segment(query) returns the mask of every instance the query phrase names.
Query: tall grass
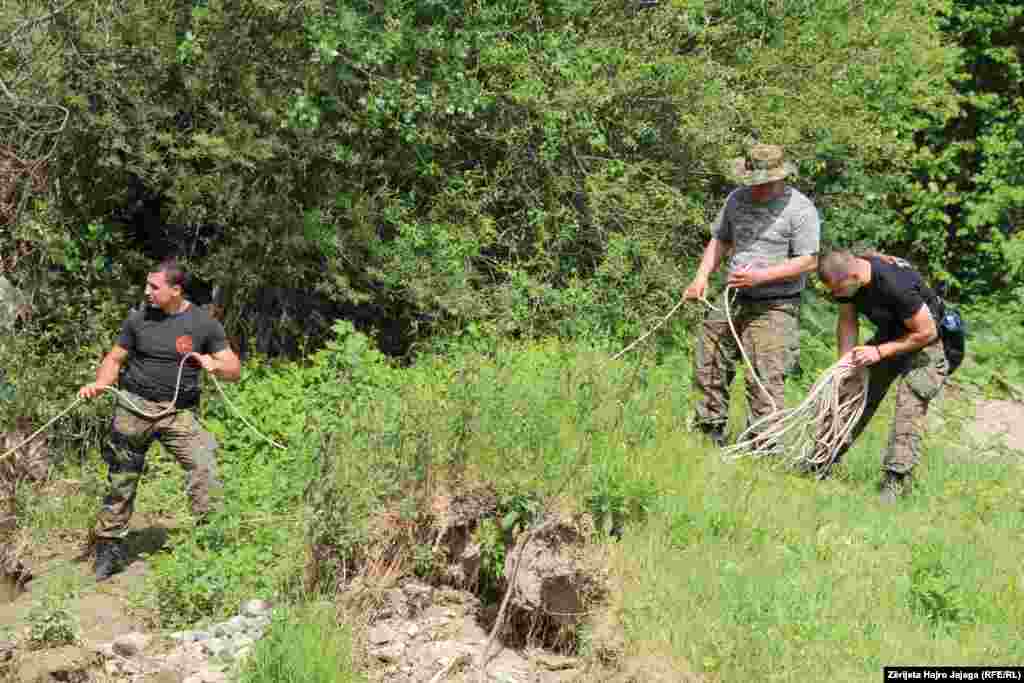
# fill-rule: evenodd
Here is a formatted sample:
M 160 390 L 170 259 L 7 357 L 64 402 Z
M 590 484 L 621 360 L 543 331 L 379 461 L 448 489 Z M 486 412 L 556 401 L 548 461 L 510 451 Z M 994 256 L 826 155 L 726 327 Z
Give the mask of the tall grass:
M 304 487 L 309 483 L 309 540 L 335 552 L 321 557 L 324 572 L 343 572 L 381 529 L 372 525 L 382 510 L 397 511 L 394 528 L 414 528 L 434 494 L 456 491 L 465 482 L 489 482 L 498 491 L 503 513 L 528 513 L 555 494 L 578 510 L 626 523 L 621 541 L 595 533 L 616 585 L 609 607 L 623 628 L 624 652 L 681 662 L 715 680 L 863 680 L 877 678 L 885 664 L 1010 664 L 1024 660 L 1024 581 L 1018 553 L 1024 479 L 1019 458 L 975 459 L 955 416 L 970 411 L 951 403 L 947 420 L 928 437 L 912 497 L 888 508 L 877 503 L 876 485 L 892 407 L 884 405 L 832 481 L 819 482 L 776 470 L 762 462 L 726 463 L 686 425 L 693 411 L 689 354 L 642 352 L 616 363 L 601 346 L 550 341 L 512 344 L 424 358 L 409 368 L 393 368 L 357 333 L 341 325 L 336 342 L 306 364 L 267 369 L 230 391 L 260 425 L 287 424 L 290 452 L 269 451 L 222 409 L 213 408 L 211 421 L 222 442 L 226 495 L 219 519 L 194 542 L 182 542 L 155 564 L 165 609 L 187 609 L 189 620 L 236 605 L 254 575 L 272 576 L 284 557 L 295 555 Z M 334 633 L 317 620 L 296 615 L 257 656 L 266 671 Z M 787 390 L 794 401 L 833 353 L 821 340 L 805 345 L 804 372 Z M 165 505 L 184 505 L 166 482 L 150 489 Z M 732 414 L 739 426 L 744 403 L 738 391 Z M 338 661 L 349 657 L 338 640 Z M 203 597 L 232 594 L 228 601 Z
M 613 574 L 633 578 L 624 591 L 621 608 L 630 642 L 668 644 L 677 655 L 723 680 L 873 680 L 886 664 L 1014 664 L 1024 656 L 1024 604 L 1020 599 L 1019 532 L 1024 516 L 1019 494 L 1024 485 L 1020 461 L 969 462 L 938 439 L 929 442 L 912 498 L 892 508 L 879 505 L 874 489 L 888 422 L 882 415 L 849 456 L 844 474 L 833 481 L 817 482 L 773 471 L 758 463 L 726 464 L 681 432 L 663 432 L 648 453 L 646 475 L 662 483 L 648 523 L 632 528 L 612 555 Z
M 420 365 L 406 376 L 416 388 L 396 392 L 392 399 L 404 414 L 391 439 L 349 440 L 344 449 L 351 462 L 423 462 L 434 468 L 457 461 L 498 486 L 539 496 L 563 492 L 583 510 L 619 509 L 629 520 L 621 543 L 600 535 L 595 541 L 608 545 L 612 572 L 622 583 L 620 611 L 629 653 L 652 649 L 722 680 L 863 680 L 879 676 L 883 665 L 898 663 L 1012 663 L 1024 656 L 1024 605 L 1019 598 L 1023 581 L 1017 553 L 1024 510 L 1019 497 L 1024 481 L 1018 459 L 965 460 L 962 434 L 952 407 L 942 428 L 927 438 L 916 489 L 909 499 L 887 508 L 878 503 L 877 485 L 892 412 L 891 402 L 882 408 L 832 481 L 819 482 L 776 470 L 764 462 L 725 463 L 686 427 L 690 403 L 689 360 L 682 354 L 615 364 L 595 349 L 551 343 Z M 826 357 L 819 352 L 789 392 L 794 399 Z M 339 477 L 338 489 L 356 487 L 365 472 Z M 367 412 L 377 424 L 388 424 L 385 408 L 378 404 Z M 742 398 L 737 397 L 733 417 L 742 418 Z
M 275 615 L 267 635 L 254 646 L 254 650 L 239 674 L 238 683 L 357 683 L 366 679 L 357 671 L 353 655 L 352 634 L 349 628 L 338 623 L 333 606 L 313 603 L 301 608 L 294 608 Z

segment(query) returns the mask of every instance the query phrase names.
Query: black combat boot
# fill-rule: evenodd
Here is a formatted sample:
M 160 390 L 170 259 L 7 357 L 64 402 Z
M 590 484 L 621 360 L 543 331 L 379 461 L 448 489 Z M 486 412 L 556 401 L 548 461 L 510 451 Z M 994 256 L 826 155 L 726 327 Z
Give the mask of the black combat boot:
M 707 424 L 701 424 L 700 428 L 704 435 L 711 440 L 714 445 L 720 448 L 726 446 L 726 437 L 724 431 L 725 429 L 723 425 Z
M 95 577 L 98 582 L 104 581 L 120 570 L 123 560 L 123 556 L 122 541 L 118 539 L 99 539 L 96 550 L 95 569 Z

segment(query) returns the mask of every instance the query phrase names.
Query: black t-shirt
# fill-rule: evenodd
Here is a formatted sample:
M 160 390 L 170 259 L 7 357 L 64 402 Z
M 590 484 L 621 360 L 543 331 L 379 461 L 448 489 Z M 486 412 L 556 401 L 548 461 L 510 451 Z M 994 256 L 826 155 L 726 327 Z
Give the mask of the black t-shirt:
M 900 338 L 910 333 L 903 321 L 912 318 L 926 303 L 937 325 L 943 314 L 941 301 L 915 270 L 903 261 L 892 264 L 887 263 L 875 257 L 866 257 L 871 267 L 871 282 L 860 289 L 852 297 L 835 299 L 841 303 L 854 304 L 858 313 L 865 315 L 877 328 L 876 341 L 880 343 Z
M 150 401 L 169 401 L 173 399 L 180 364 L 184 355 L 191 351 L 203 354 L 217 353 L 228 347 L 225 332 L 221 324 L 195 305 L 190 305 L 185 311 L 170 316 L 158 308 L 146 307 L 132 312 L 124 322 L 117 344 L 130 352 L 129 359 L 121 377 L 121 387 Z M 190 408 L 198 403 L 200 394 L 199 381 L 200 364 L 192 357 L 183 368 L 181 387 L 176 404 L 177 408 Z

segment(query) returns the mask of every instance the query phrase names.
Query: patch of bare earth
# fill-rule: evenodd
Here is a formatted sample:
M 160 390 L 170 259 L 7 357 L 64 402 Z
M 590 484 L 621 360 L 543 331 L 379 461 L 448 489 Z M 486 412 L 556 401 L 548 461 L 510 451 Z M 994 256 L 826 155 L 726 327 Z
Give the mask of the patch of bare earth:
M 629 654 L 614 598 L 609 598 L 608 564 L 595 543 L 590 517 L 565 509 L 555 512 L 526 539 L 524 531 L 508 543 L 499 590 L 481 591 L 482 548 L 475 532 L 481 522 L 497 515 L 497 502 L 487 489 L 436 497 L 430 504 L 432 523 L 419 531 L 404 529 L 401 534 L 440 551 L 441 566 L 429 580 L 415 578 L 402 562 L 400 545 L 386 540 L 387 557 L 372 553 L 375 561 L 339 589 L 339 608 L 349 621 L 358 620 L 366 667 L 375 683 L 557 683 L 592 681 L 635 683 L 654 681 L 699 681 L 684 663 L 669 657 Z M 584 638 L 589 644 L 584 651 L 579 647 Z
M 123 571 L 100 584 L 94 580 L 92 551 L 86 533 L 51 533 L 42 544 L 32 544 L 31 535 L 16 529 L 7 531 L 0 540 L 0 586 L 0 629 L 8 639 L 0 642 L 0 681 L 24 683 L 48 683 L 52 681 L 87 682 L 114 680 L 103 677 L 103 659 L 97 649 L 99 645 L 144 629 L 153 622 L 153 616 L 139 609 L 132 601 L 133 596 L 143 585 L 150 568 L 143 556 L 159 551 L 166 541 L 172 522 L 140 514 L 126 544 L 128 562 Z M 63 605 L 74 617 L 79 639 L 75 645 L 35 648 L 30 647 L 31 614 L 53 583 L 77 587 Z M 40 491 L 38 495 L 60 495 L 60 482 L 55 482 L 52 488 Z
M 1024 403 L 1008 400 L 980 400 L 975 405 L 975 417 L 970 428 L 973 438 L 985 443 L 1002 440 L 1008 448 L 1019 451 L 1024 452 Z

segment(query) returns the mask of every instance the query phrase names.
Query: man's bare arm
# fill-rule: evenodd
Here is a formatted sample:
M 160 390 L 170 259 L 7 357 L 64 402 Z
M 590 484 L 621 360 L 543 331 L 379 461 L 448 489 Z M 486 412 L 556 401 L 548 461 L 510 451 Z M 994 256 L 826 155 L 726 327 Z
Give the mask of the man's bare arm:
M 909 333 L 898 339 L 878 345 L 879 356 L 883 359 L 918 350 L 935 340 L 938 335 L 937 327 L 926 304 L 922 304 L 919 310 L 910 318 L 904 321 Z
M 201 365 L 205 370 L 214 374 L 218 378 L 230 382 L 234 382 L 240 380 L 241 370 L 241 366 L 240 361 L 234 351 L 230 347 L 212 354 L 199 356 Z
M 115 344 L 111 350 L 105 356 L 97 370 L 95 381 L 80 388 L 78 394 L 79 398 L 92 398 L 99 394 L 107 387 L 111 386 L 117 382 L 121 368 L 129 355 L 129 351 Z
M 843 356 L 856 346 L 858 342 L 859 332 L 856 309 L 853 304 L 841 304 L 836 328 L 837 344 L 839 351 L 839 357 Z
M 697 299 L 704 298 L 710 276 L 718 267 L 723 257 L 732 247 L 732 242 L 725 242 L 713 237 L 706 245 L 698 271 L 693 280 L 684 293 L 684 299 Z

